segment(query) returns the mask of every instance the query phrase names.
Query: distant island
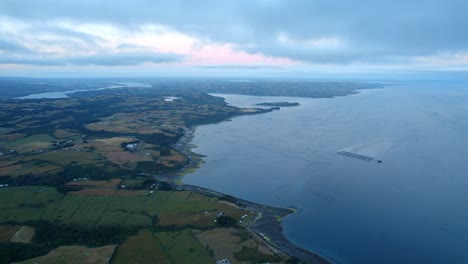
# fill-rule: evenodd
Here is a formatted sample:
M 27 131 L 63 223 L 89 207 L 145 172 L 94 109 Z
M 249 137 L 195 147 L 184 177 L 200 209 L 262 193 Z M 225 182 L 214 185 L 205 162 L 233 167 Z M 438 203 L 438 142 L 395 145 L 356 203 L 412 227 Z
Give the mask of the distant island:
M 288 107 L 297 106 L 301 105 L 297 102 L 266 102 L 262 103 L 255 104 L 258 106 L 268 106 L 283 107 Z

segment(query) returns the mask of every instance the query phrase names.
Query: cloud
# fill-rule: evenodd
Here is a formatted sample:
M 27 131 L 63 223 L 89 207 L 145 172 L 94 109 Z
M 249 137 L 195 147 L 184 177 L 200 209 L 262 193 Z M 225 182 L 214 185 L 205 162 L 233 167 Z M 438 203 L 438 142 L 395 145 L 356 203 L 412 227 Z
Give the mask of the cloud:
M 251 70 L 266 69 L 283 69 L 283 67 L 268 65 L 250 65 L 230 64 L 225 64 L 223 65 L 206 65 L 198 66 L 198 68 L 213 69 L 247 69 Z
M 14 64 L 23 65 L 46 66 L 120 66 L 139 65 L 145 63 L 152 63 L 156 64 L 178 62 L 182 60 L 184 57 L 176 54 L 164 54 L 150 53 L 146 54 L 142 53 L 114 53 L 112 54 L 100 54 L 81 56 L 59 57 L 47 57 L 45 58 L 39 55 L 25 57 L 5 56 L 0 56 L 0 64 Z
M 237 49 L 251 53 L 291 59 L 304 62 L 322 64 L 377 63 L 406 63 L 416 57 L 435 56 L 439 54 L 461 53 L 468 52 L 468 17 L 465 13 L 468 8 L 468 1 L 460 0 L 384 0 L 380 1 L 368 0 L 355 1 L 349 0 L 338 1 L 320 0 L 279 0 L 275 1 L 263 0 L 190 1 L 106 0 L 99 1 L 25 0 L 2 0 L 0 4 L 0 16 L 23 21 L 33 24 L 46 21 L 51 23 L 63 21 L 73 24 L 110 24 L 130 32 L 140 30 L 142 26 L 150 24 L 159 25 L 208 42 L 227 43 Z M 70 37 L 68 32 L 55 32 Z
M 27 54 L 31 52 L 29 49 L 21 45 L 14 42 L 9 41 L 0 39 L 0 52 L 17 53 L 27 53 Z

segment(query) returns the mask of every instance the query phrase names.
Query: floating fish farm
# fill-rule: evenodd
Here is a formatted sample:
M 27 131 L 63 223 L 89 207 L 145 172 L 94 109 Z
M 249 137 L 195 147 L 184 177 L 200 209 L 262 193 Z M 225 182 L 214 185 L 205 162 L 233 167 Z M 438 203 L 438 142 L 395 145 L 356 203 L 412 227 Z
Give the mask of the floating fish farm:
M 338 151 L 337 154 L 353 158 L 359 159 L 365 161 L 371 161 L 375 159 L 372 157 L 367 156 L 350 152 L 346 151 Z

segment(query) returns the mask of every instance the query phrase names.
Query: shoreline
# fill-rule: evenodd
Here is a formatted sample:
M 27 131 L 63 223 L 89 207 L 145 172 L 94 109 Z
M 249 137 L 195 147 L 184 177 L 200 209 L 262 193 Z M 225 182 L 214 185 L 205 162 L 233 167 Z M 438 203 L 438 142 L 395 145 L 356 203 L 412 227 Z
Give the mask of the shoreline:
M 254 213 L 254 218 L 244 228 L 251 233 L 258 239 L 262 241 L 274 252 L 280 255 L 298 258 L 306 263 L 315 264 L 331 264 L 333 262 L 318 254 L 301 248 L 290 241 L 286 237 L 283 233 L 283 229 L 281 219 L 297 212 L 297 208 L 284 208 L 274 207 L 253 202 L 236 197 L 234 197 L 237 201 L 246 205 L 245 209 L 250 210 Z M 170 173 L 165 173 L 165 178 L 179 189 L 189 190 L 204 195 L 214 197 L 222 197 L 228 195 L 217 191 L 199 186 L 180 183 L 181 177 L 199 168 L 204 163 L 203 159 L 204 156 L 192 151 L 192 149 L 198 147 L 192 143 L 197 126 L 192 126 L 189 130 L 178 142 L 173 145 L 173 148 L 182 153 L 187 157 L 188 162 L 185 166 L 178 170 Z
M 242 227 L 249 231 L 258 239 L 262 241 L 274 252 L 279 255 L 299 258 L 302 261 L 312 264 L 332 264 L 332 262 L 316 253 L 311 252 L 295 245 L 284 236 L 281 223 L 281 219 L 289 215 L 296 213 L 297 209 L 295 208 L 286 208 L 274 207 L 253 202 L 239 198 L 233 197 L 238 202 L 246 205 L 245 209 L 253 212 L 254 214 L 253 219 L 246 225 L 242 225 Z M 187 190 L 207 196 L 220 198 L 227 195 L 220 192 L 198 186 L 185 184 L 180 187 L 184 190 Z

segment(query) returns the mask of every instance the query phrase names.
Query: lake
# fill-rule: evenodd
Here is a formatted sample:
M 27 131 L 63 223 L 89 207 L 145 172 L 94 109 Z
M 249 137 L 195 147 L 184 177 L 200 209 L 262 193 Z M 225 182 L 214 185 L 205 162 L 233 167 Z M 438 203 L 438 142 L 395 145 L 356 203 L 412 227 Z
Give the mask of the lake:
M 150 85 L 141 83 L 129 82 L 123 82 L 125 83 L 120 83 L 116 85 L 112 85 L 99 88 L 91 89 L 84 89 L 74 90 L 55 92 L 51 92 L 32 94 L 25 96 L 16 98 L 19 99 L 53 99 L 66 98 L 70 97 L 67 95 L 79 92 L 93 91 L 106 90 L 104 89 L 126 88 L 138 87 L 147 88 L 152 86 Z
M 365 90 L 355 95 L 326 99 L 244 96 L 240 95 L 222 95 L 229 104 L 240 106 L 251 106 L 256 103 L 285 101 L 299 102 L 302 106 L 286 108 L 266 114 L 236 117 L 230 121 L 198 127 L 193 141 L 198 147 L 193 151 L 207 156 L 201 168 L 183 179 L 185 183 L 198 185 L 253 201 L 276 206 L 295 206 L 302 209 L 299 213 L 285 218 L 283 224 L 285 235 L 295 243 L 339 263 L 468 263 L 468 84 L 464 83 L 414 82 L 404 85 L 391 85 L 383 89 Z M 337 154 L 340 150 L 376 158 L 370 162 Z

